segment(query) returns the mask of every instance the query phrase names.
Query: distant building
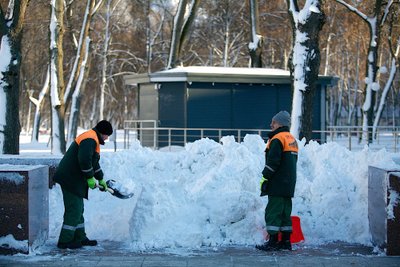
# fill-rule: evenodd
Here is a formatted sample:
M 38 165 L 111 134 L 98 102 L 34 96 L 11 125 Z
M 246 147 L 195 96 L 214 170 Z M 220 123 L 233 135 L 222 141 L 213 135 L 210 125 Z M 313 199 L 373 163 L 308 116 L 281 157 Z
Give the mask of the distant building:
M 180 67 L 173 69 L 147 74 L 126 75 L 125 80 L 125 85 L 137 85 L 138 91 L 138 116 L 140 120 L 158 120 L 158 127 L 203 128 L 243 129 L 268 129 L 271 117 L 281 110 L 291 111 L 292 99 L 290 73 L 284 70 L 261 68 L 235 68 L 213 67 Z M 325 99 L 327 87 L 332 85 L 336 81 L 333 77 L 321 76 L 318 81 L 313 110 L 313 130 L 325 130 L 326 99 Z

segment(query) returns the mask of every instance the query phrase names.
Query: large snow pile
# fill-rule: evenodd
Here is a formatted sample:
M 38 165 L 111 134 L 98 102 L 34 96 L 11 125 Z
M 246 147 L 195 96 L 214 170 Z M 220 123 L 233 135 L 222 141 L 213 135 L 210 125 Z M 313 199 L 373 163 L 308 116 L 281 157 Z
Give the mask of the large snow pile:
M 223 137 L 221 144 L 208 139 L 203 139 L 186 145 L 184 149 L 176 151 L 156 151 L 141 147 L 139 143 L 135 143 L 130 150 L 102 154 L 101 164 L 106 178 L 116 180 L 135 194 L 133 198 L 125 200 L 118 199 L 107 193 L 92 189 L 89 194 L 89 201 L 85 201 L 85 225 L 89 237 L 101 240 L 126 241 L 131 249 L 140 250 L 150 248 L 174 248 L 178 247 L 193 248 L 204 246 L 237 245 L 252 245 L 263 242 L 265 234 L 264 225 L 264 210 L 268 199 L 259 197 L 259 182 L 264 163 L 265 142 L 257 135 L 247 135 L 242 143 L 235 142 L 233 137 Z M 370 238 L 367 214 L 367 202 L 368 164 L 382 167 L 395 166 L 391 154 L 384 151 L 372 152 L 366 148 L 359 152 L 351 152 L 338 144 L 330 143 L 323 145 L 316 143 L 305 144 L 301 141 L 298 165 L 298 176 L 292 214 L 300 217 L 306 242 L 321 243 L 338 240 L 353 243 L 370 244 Z M 62 223 L 63 209 L 61 189 L 57 186 L 50 191 L 50 238 L 57 240 Z

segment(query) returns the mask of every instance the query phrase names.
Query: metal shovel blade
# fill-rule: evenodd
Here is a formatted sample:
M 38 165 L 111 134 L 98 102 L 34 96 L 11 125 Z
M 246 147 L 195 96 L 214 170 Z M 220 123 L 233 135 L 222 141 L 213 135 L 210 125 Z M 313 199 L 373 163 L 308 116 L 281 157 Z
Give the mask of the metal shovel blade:
M 131 193 L 123 193 L 118 189 L 122 187 L 114 180 L 107 180 L 106 183 L 108 187 L 107 190 L 109 192 L 114 196 L 121 199 L 126 199 L 130 198 L 135 194 Z

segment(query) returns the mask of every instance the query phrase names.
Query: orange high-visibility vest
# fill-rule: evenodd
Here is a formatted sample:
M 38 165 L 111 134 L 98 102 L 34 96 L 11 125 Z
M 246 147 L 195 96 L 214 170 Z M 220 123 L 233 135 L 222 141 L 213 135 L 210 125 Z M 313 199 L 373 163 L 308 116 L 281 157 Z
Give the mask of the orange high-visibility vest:
M 281 143 L 283 146 L 283 152 L 298 152 L 298 147 L 296 139 L 289 133 L 291 132 L 281 132 L 277 134 L 273 136 L 274 137 L 270 139 L 267 144 L 267 149 L 269 149 L 271 141 L 274 139 L 279 139 Z
M 79 146 L 82 140 L 90 138 L 93 139 L 96 141 L 96 151 L 99 155 L 100 153 L 100 146 L 97 134 L 93 129 L 90 130 L 85 132 L 78 136 L 75 140 L 75 141 L 78 145 Z

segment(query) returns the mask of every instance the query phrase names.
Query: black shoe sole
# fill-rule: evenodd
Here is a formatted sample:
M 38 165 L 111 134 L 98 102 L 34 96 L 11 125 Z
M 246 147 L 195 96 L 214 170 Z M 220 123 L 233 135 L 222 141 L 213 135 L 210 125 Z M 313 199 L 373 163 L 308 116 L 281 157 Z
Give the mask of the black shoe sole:
M 92 240 L 86 239 L 80 242 L 82 246 L 97 246 L 98 243 L 97 240 Z

